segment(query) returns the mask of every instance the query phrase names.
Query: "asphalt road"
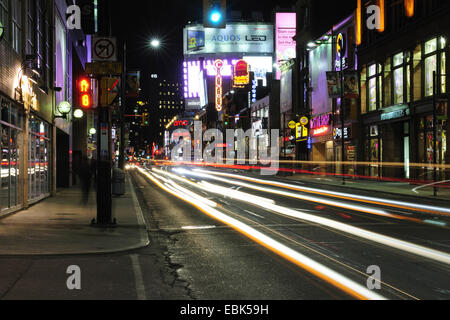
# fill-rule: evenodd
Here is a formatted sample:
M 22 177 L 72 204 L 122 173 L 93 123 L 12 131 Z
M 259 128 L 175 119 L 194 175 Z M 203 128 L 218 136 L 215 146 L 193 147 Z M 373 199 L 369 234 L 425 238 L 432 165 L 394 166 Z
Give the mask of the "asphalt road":
M 449 255 L 450 241 L 448 226 L 450 221 L 445 203 L 423 200 L 419 202 L 391 195 L 360 192 L 356 195 L 344 194 L 349 189 L 334 187 L 330 190 L 340 193 L 330 194 L 323 186 L 289 181 L 282 178 L 265 177 L 245 172 L 206 169 L 208 172 L 195 172 L 188 168 L 184 171 L 173 172 L 170 168 L 153 167 L 140 171 L 136 169 L 130 171 L 147 224 L 151 244 L 148 248 L 119 254 L 65 257 L 26 257 L 18 258 L 0 257 L 0 300 L 30 299 L 185 300 L 345 300 L 360 298 L 380 298 L 405 300 L 426 299 L 450 299 Z M 67 266 L 79 265 L 82 273 L 81 290 L 70 291 L 67 287 Z M 381 278 L 379 283 L 369 278 L 368 269 L 371 265 L 379 268 Z M 380 285 L 381 289 L 368 290 L 367 283 Z
M 381 289 L 369 290 L 380 297 L 388 299 L 450 299 L 449 259 L 450 241 L 448 225 L 449 219 L 448 209 L 440 203 L 413 202 L 409 199 L 398 199 L 381 194 L 380 201 L 391 200 L 387 203 L 378 202 L 359 191 L 357 199 L 350 199 L 350 195 L 335 194 L 331 196 L 323 194 L 324 189 L 305 192 L 291 189 L 296 185 L 279 178 L 265 177 L 244 173 L 208 169 L 204 172 L 182 171 L 173 172 L 170 168 L 156 168 L 156 172 L 149 169 L 146 174 L 137 170 L 135 174 L 140 183 L 152 191 L 146 198 L 153 210 L 159 229 L 173 234 L 171 261 L 181 266 L 178 273 L 189 285 L 192 297 L 199 299 L 343 299 L 362 298 L 354 293 L 354 285 L 367 288 L 368 282 L 378 284 L 369 278 L 370 266 L 379 268 Z M 216 204 L 219 212 L 243 225 L 240 229 L 225 221 L 223 217 L 213 217 L 201 203 L 209 200 Z M 317 267 L 297 261 L 276 246 L 283 246 L 321 266 Z M 241 229 L 251 227 L 276 243 L 275 248 L 266 243 Z M 317 272 L 323 266 L 329 269 L 335 274 Z M 192 199 L 191 204 L 176 197 L 184 196 Z M 290 185 L 279 187 L 268 183 L 284 183 Z M 343 282 L 334 280 L 335 276 L 344 277 Z M 300 182 L 297 186 L 301 188 L 309 187 Z M 271 208 L 272 204 L 266 200 L 274 201 L 276 208 Z M 248 181 L 249 178 L 261 180 L 260 182 Z M 356 228 L 363 233 L 356 233 L 351 227 Z M 345 280 L 351 280 L 351 285 L 345 285 Z M 173 195 L 160 188 L 172 190 Z M 276 192 L 288 192 L 288 196 Z M 366 236 L 366 230 L 374 237 Z M 315 217 L 326 219 L 315 221 Z M 210 174 L 218 171 L 219 176 Z

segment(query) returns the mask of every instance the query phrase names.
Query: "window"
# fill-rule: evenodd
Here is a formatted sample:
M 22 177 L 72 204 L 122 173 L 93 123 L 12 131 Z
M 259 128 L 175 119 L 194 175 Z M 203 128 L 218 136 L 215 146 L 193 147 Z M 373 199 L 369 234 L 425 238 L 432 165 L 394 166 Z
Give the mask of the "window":
M 22 45 L 21 40 L 22 34 L 21 29 L 22 31 L 22 20 L 21 13 L 22 1 L 20 0 L 16 0 L 11 2 L 11 43 L 12 47 L 17 53 L 21 55 L 22 53 Z
M 414 101 L 421 100 L 422 98 L 422 46 L 418 45 L 415 49 L 413 53 L 413 87 L 414 85 L 413 92 L 413 99 Z
M 381 65 L 373 64 L 368 67 L 368 86 L 367 90 L 368 100 L 368 112 L 376 111 L 379 107 L 381 84 L 382 79 L 381 75 Z
M 438 38 L 435 38 L 428 41 L 424 44 L 424 88 L 425 98 L 433 95 L 435 90 L 433 86 L 434 80 L 437 80 L 437 87 L 441 94 L 446 92 L 446 76 L 444 76 L 446 72 L 446 55 L 445 51 L 446 43 L 446 39 L 442 37 Z M 437 79 L 433 79 L 433 73 L 442 74 L 441 78 L 438 75 Z
M 35 54 L 36 34 L 35 19 L 36 11 L 35 7 L 36 1 L 34 0 L 28 0 L 28 7 L 27 18 L 28 22 L 27 29 L 27 36 L 26 53 L 29 54 Z
M 403 68 L 404 60 L 404 55 L 405 54 L 402 53 L 395 55 L 393 59 L 393 86 L 394 90 L 393 95 L 393 105 L 405 103 L 404 102 L 404 66 Z
M 9 41 L 9 36 L 8 32 L 7 27 L 9 24 L 9 1 L 7 0 L 0 0 L 0 20 L 5 28 L 4 40 L 7 42 Z

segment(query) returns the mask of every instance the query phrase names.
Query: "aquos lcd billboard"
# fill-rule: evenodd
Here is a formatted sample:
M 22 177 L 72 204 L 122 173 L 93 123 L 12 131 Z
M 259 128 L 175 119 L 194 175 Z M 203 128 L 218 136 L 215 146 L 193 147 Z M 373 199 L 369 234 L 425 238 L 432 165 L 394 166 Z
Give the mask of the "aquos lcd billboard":
M 274 33 L 272 24 L 264 23 L 255 23 L 251 24 L 239 23 L 232 23 L 227 25 L 226 29 L 205 28 L 200 25 L 187 26 L 184 30 L 184 56 L 206 54 L 229 53 L 273 54 L 274 50 Z

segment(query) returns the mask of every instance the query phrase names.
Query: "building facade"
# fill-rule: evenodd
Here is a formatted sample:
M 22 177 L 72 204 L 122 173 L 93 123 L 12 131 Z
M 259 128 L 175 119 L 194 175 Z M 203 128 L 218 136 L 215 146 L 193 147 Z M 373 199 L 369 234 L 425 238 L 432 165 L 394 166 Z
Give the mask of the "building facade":
M 72 121 L 70 114 L 66 119 L 62 119 L 56 110 L 59 103 L 65 101 L 73 104 L 73 74 L 78 71 L 74 61 L 83 66 L 87 58 L 85 37 L 81 30 L 72 32 L 67 29 L 66 20 L 67 1 L 59 0 L 0 0 L 0 20 L 4 28 L 4 35 L 0 41 L 0 100 L 1 116 L 0 121 L 1 141 L 0 215 L 22 209 L 55 193 L 57 186 L 70 186 Z
M 449 65 L 450 5 L 449 1 L 429 1 L 385 1 L 383 10 L 385 14 L 382 24 L 383 30 L 371 30 L 360 28 L 358 51 L 359 68 L 361 83 L 361 138 L 359 160 L 374 163 L 365 168 L 364 174 L 372 176 L 425 180 L 433 180 L 433 164 L 448 164 L 450 160 L 448 134 L 449 124 L 448 120 L 449 84 L 448 75 L 450 70 Z M 401 163 L 397 166 L 383 166 L 383 163 Z M 362 20 L 368 18 L 362 14 Z M 361 8 L 363 14 L 365 9 Z

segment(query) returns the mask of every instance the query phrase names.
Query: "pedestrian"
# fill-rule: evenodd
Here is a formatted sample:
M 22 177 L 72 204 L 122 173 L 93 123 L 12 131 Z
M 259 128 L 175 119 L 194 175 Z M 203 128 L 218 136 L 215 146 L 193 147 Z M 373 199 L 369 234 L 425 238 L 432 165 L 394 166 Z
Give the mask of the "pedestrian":
M 88 204 L 91 187 L 92 181 L 92 171 L 91 166 L 87 158 L 83 158 L 80 165 L 79 176 L 81 184 L 82 192 L 82 201 L 83 205 L 87 205 Z

